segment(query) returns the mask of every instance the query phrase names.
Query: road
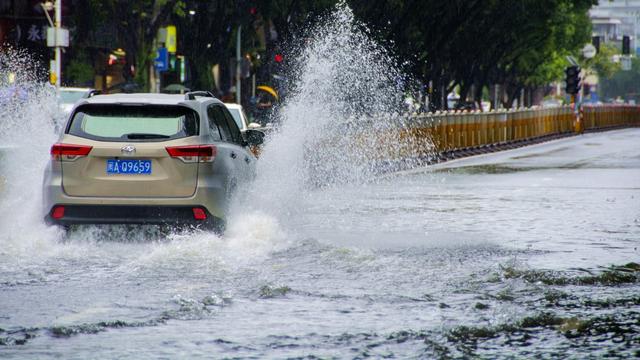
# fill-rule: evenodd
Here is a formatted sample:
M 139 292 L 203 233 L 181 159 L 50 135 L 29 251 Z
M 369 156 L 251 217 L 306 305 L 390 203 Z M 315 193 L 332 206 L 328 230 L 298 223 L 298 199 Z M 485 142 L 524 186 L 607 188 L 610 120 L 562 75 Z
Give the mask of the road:
M 0 355 L 4 358 L 260 358 L 314 357 L 359 358 L 367 357 L 424 358 L 479 356 L 488 358 L 613 357 L 628 358 L 640 355 L 640 251 L 640 129 L 627 129 L 574 137 L 504 152 L 479 156 L 390 175 L 365 184 L 340 185 L 307 191 L 294 206 L 283 211 L 247 210 L 236 214 L 224 239 L 207 233 L 161 234 L 151 228 L 81 228 L 65 237 L 32 219 L 28 229 L 4 228 L 0 237 Z M 4 215 L 20 223 L 20 211 Z M 14 200 L 17 194 L 3 194 L 3 202 Z

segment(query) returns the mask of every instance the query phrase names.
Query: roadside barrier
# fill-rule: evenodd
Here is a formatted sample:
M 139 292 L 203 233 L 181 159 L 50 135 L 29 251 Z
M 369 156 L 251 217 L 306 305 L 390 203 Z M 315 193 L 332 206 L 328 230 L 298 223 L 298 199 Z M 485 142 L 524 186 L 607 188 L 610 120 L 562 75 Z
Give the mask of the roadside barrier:
M 595 131 L 626 127 L 635 127 L 640 126 L 640 106 L 618 105 L 616 106 L 583 106 L 581 110 L 582 112 L 582 120 L 584 131 Z
M 414 115 L 407 119 L 406 130 L 402 131 L 401 137 L 414 145 L 410 152 L 413 153 L 413 158 L 419 158 L 430 163 L 464 156 L 512 148 L 577 134 L 584 132 L 599 131 L 624 127 L 640 126 L 640 106 L 622 105 L 584 105 L 577 115 L 570 106 L 551 108 L 528 108 L 513 110 L 502 110 L 486 112 L 474 111 L 448 111 Z M 400 156 L 406 158 L 407 153 L 406 148 Z

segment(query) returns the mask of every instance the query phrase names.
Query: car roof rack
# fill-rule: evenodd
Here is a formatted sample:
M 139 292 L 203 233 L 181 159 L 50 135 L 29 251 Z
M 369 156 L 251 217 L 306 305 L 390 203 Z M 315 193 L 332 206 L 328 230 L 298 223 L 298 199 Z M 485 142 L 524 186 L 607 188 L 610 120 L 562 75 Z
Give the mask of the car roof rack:
M 101 93 L 101 91 L 99 90 L 95 90 L 95 89 L 90 91 L 83 96 L 83 98 L 90 98 L 96 95 L 100 95 Z
M 185 100 L 195 100 L 196 96 L 207 97 L 215 98 L 215 97 L 211 92 L 207 91 L 190 91 L 192 92 L 187 92 L 185 95 Z

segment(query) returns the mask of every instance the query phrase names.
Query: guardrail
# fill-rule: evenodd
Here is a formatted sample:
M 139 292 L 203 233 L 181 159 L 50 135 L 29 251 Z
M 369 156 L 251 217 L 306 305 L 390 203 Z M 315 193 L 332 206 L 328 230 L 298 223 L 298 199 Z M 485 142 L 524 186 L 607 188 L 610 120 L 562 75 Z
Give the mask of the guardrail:
M 613 128 L 628 127 L 636 127 L 640 126 L 640 106 L 620 105 L 594 106 L 586 105 L 581 108 L 581 122 L 585 131 L 593 131 L 604 130 Z
M 476 111 L 468 112 L 452 111 L 415 115 L 409 119 L 406 129 L 401 132 L 400 137 L 415 145 L 411 151 L 414 157 L 423 157 L 425 153 L 438 154 L 435 160 L 462 156 L 516 147 L 560 137 L 578 134 L 584 131 L 595 131 L 613 128 L 640 126 L 640 106 L 616 105 L 600 105 L 596 106 L 582 106 L 578 116 L 570 106 L 544 109 L 534 108 L 485 112 Z M 430 139 L 430 149 L 425 148 L 425 139 Z

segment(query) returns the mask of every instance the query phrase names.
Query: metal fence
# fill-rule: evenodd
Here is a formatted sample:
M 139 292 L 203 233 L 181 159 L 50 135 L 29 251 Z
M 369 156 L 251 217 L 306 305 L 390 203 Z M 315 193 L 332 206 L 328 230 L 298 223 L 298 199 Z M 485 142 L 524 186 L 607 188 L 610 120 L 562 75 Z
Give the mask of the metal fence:
M 624 127 L 636 127 L 640 126 L 640 106 L 622 105 L 608 105 L 606 106 L 583 106 L 581 109 L 581 121 L 583 128 L 585 131 Z
M 407 127 L 400 136 L 415 144 L 423 144 L 425 138 L 431 139 L 431 152 L 441 153 L 510 145 L 537 142 L 552 138 L 571 135 L 585 131 L 594 131 L 621 127 L 640 126 L 640 106 L 614 105 L 603 105 L 599 106 L 584 106 L 580 109 L 579 116 L 568 106 L 544 109 L 536 108 L 482 112 L 469 112 L 451 111 L 417 115 L 409 119 Z

